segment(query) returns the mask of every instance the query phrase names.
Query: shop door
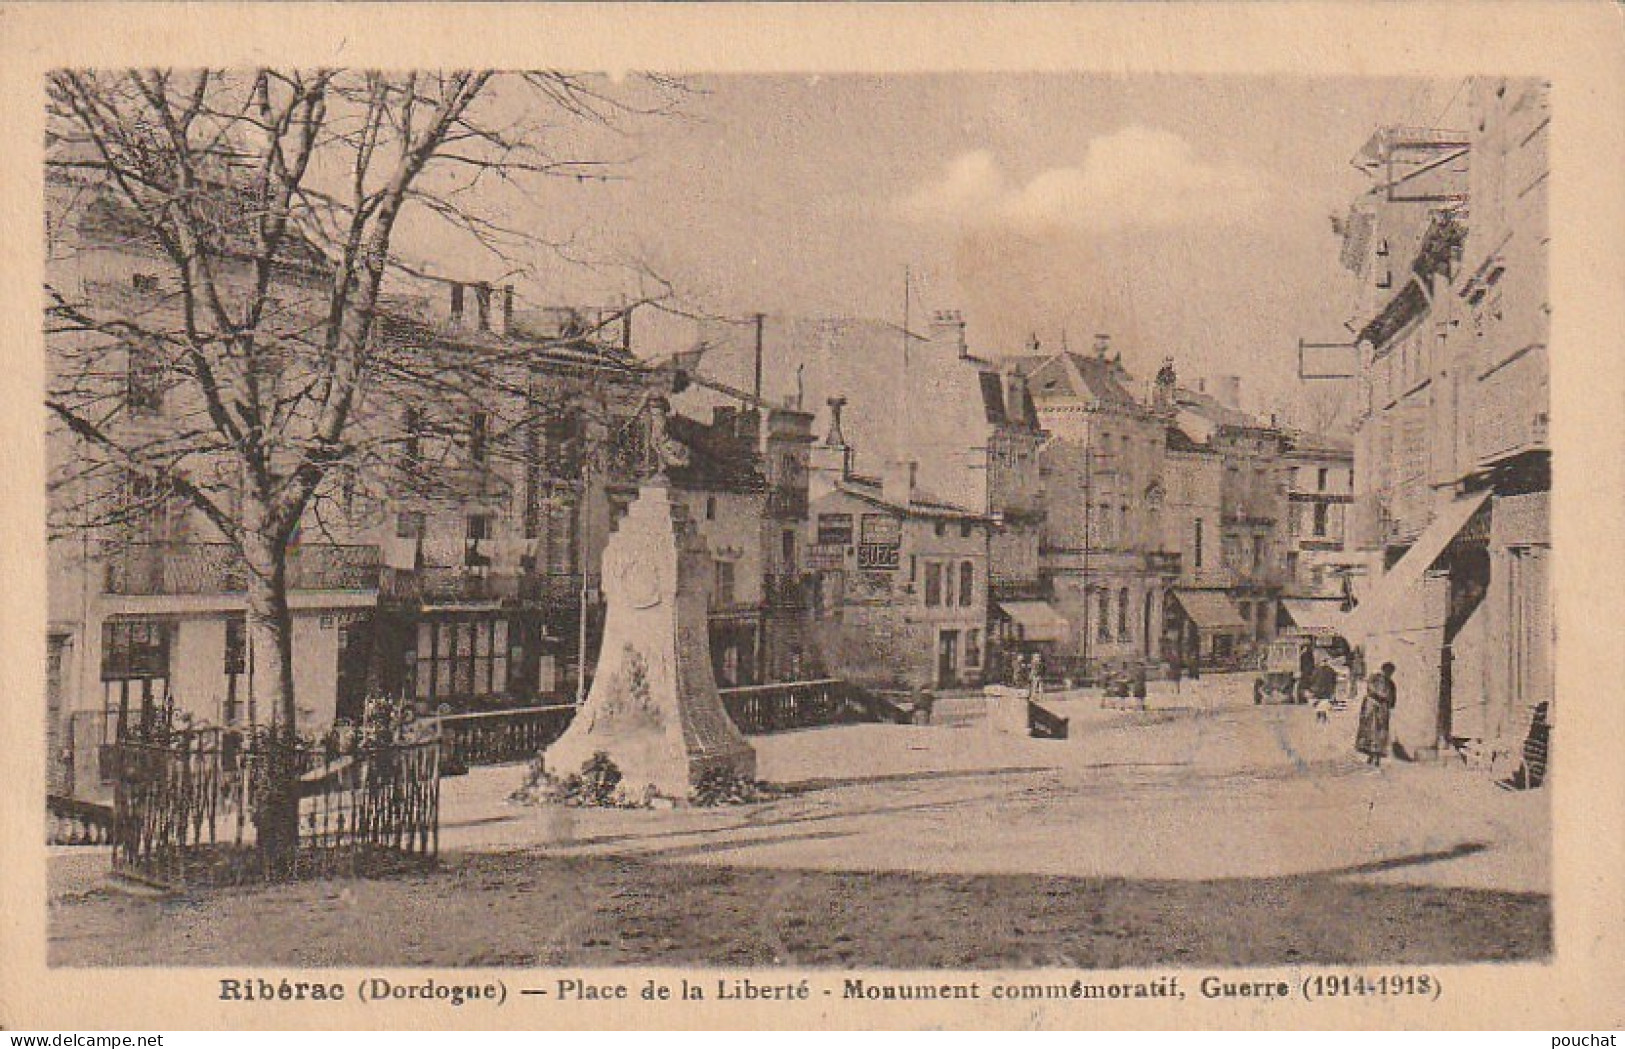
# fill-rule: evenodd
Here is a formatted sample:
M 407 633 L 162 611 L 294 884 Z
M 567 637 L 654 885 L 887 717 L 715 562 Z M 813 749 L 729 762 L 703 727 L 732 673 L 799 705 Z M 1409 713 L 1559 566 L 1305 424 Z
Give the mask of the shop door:
M 337 689 L 335 716 L 357 725 L 363 717 L 371 663 L 373 634 L 372 622 L 363 620 L 340 627 L 338 642 Z
M 957 670 L 958 664 L 959 630 L 946 630 L 939 633 L 938 648 L 938 687 L 949 688 L 958 684 Z

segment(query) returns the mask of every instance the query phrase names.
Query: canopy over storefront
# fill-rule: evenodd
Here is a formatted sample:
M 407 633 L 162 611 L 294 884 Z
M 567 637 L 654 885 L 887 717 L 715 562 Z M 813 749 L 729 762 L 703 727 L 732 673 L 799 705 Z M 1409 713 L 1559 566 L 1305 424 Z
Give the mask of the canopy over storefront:
M 1282 607 L 1293 624 L 1303 633 L 1315 636 L 1341 636 L 1344 631 L 1347 614 L 1342 612 L 1340 600 L 1289 599 L 1282 600 Z
M 1354 643 L 1361 643 L 1375 633 L 1398 633 L 1428 625 L 1429 607 L 1423 596 L 1423 578 L 1491 496 L 1487 490 L 1456 499 L 1442 508 L 1403 557 L 1386 573 L 1378 579 L 1367 595 L 1347 617 L 1344 626 L 1344 636 Z M 1443 612 L 1441 608 L 1436 616 L 1442 624 Z
M 1212 590 L 1181 590 L 1173 592 L 1176 601 L 1200 631 L 1214 633 L 1229 633 L 1246 632 L 1251 629 L 1251 624 L 1243 618 L 1231 598 L 1225 592 Z
M 1000 601 L 997 606 L 1019 629 L 1019 640 L 1027 642 L 1058 642 L 1065 639 L 1070 623 L 1048 603 L 1040 601 Z

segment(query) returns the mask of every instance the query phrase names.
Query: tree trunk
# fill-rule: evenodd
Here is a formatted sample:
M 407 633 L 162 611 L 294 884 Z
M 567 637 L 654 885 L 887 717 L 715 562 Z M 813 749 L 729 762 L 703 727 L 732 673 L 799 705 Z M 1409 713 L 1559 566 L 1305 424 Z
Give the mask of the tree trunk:
M 277 879 L 291 875 L 298 848 L 299 821 L 297 708 L 292 669 L 292 626 L 287 597 L 287 544 L 265 525 L 265 516 L 250 509 L 245 515 L 243 548 L 247 571 L 246 635 L 249 649 L 250 708 L 258 750 L 258 801 L 254 814 L 261 857 L 268 875 Z

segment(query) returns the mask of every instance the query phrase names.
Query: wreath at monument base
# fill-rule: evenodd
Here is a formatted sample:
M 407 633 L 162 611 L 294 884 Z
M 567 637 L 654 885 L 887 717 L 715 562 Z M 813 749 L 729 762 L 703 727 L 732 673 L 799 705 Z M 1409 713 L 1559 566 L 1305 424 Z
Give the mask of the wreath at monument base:
M 559 776 L 549 772 L 540 756 L 532 760 L 525 782 L 510 795 L 510 801 L 520 804 L 629 809 L 672 807 L 675 800 L 661 796 L 651 784 L 640 791 L 627 787 L 622 771 L 605 751 L 596 751 L 578 771 Z M 702 773 L 685 802 L 695 807 L 713 807 L 751 804 L 778 799 L 784 792 L 774 785 L 745 776 L 729 767 L 716 767 Z

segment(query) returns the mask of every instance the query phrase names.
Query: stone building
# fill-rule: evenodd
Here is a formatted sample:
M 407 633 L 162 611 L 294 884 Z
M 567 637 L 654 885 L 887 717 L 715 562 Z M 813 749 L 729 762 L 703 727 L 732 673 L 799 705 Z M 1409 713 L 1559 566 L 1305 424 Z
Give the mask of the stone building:
M 1049 598 L 1065 627 L 1055 648 L 1056 666 L 1083 676 L 1101 665 L 1161 661 L 1164 597 L 1179 575 L 1179 554 L 1166 545 L 1168 497 L 1162 415 L 1129 392 L 1130 377 L 1103 337 L 1091 355 L 1067 351 L 1046 355 L 1034 353 L 1008 361 L 1026 373 L 1040 424 L 1048 436 L 1041 455 L 1044 489 L 1044 517 L 1041 561 Z
M 1011 362 L 995 363 L 971 352 L 961 315 L 943 310 L 928 318 L 925 335 L 877 320 L 765 316 L 759 326 L 716 323 L 706 327 L 693 366 L 712 381 L 709 387 L 698 384 L 678 403 L 697 407 L 730 399 L 717 385 L 746 390 L 766 404 L 826 405 L 838 397 L 843 407 L 838 424 L 825 413 L 820 429 L 838 428 L 851 456 L 850 471 L 854 476 L 880 477 L 900 462 L 914 462 L 916 486 L 942 504 L 981 519 L 977 532 L 985 536 L 989 592 L 980 607 L 995 609 L 1009 604 L 1044 614 L 1039 550 L 1042 507 L 1039 450 L 1043 437 L 1025 373 Z M 978 629 L 979 644 L 986 645 L 988 623 Z
M 949 502 L 921 487 L 913 462 L 892 463 L 878 478 L 853 471 L 854 454 L 841 432 L 841 401 L 831 404 L 831 430 L 813 450 L 807 549 L 812 582 L 810 633 L 817 659 L 828 674 L 879 688 L 948 688 L 981 683 L 987 671 L 988 573 L 988 517 Z
M 1345 550 L 1349 513 L 1353 500 L 1353 444 L 1344 438 L 1293 430 L 1285 433 L 1286 450 L 1283 457 L 1287 480 L 1287 503 L 1285 581 L 1279 623 L 1283 629 L 1340 635 L 1345 611 L 1351 606 L 1354 589 L 1367 570 L 1362 557 Z
M 1365 582 L 1349 630 L 1368 648 L 1368 662 L 1394 661 L 1403 701 L 1396 711 L 1395 735 L 1406 752 L 1425 756 L 1444 747 L 1464 747 L 1498 767 L 1522 762 L 1527 741 L 1544 739 L 1553 721 L 1552 626 L 1549 586 L 1549 398 L 1546 186 L 1549 107 L 1546 84 L 1531 80 L 1474 77 L 1465 87 L 1458 126 L 1448 130 L 1382 127 L 1356 158 L 1371 174 L 1374 187 L 1354 204 L 1344 230 L 1343 261 L 1357 276 L 1369 310 L 1359 321 L 1358 374 L 1363 401 L 1355 435 L 1355 520 L 1350 542 L 1384 569 Z

